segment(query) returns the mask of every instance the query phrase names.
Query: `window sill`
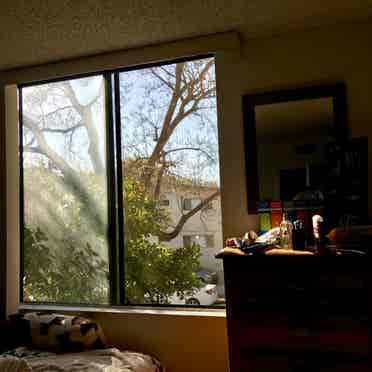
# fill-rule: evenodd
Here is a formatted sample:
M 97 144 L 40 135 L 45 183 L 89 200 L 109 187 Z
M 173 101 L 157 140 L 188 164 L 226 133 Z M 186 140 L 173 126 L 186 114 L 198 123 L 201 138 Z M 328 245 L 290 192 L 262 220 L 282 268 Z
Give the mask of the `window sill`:
M 134 315 L 163 316 L 207 317 L 226 318 L 226 309 L 214 309 L 200 308 L 196 309 L 179 307 L 174 308 L 148 307 L 148 308 L 132 306 L 121 307 L 109 306 L 106 307 L 102 306 L 90 306 L 68 305 L 40 304 L 20 304 L 18 308 L 21 311 L 47 311 L 95 313 L 122 314 Z

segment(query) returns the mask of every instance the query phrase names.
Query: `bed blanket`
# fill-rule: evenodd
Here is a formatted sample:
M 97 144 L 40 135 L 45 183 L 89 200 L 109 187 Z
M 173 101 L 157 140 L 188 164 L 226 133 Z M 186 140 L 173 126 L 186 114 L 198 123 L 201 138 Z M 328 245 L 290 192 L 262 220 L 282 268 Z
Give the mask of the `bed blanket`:
M 0 371 L 25 372 L 94 372 L 162 372 L 162 368 L 158 362 L 150 356 L 138 353 L 127 351 L 121 351 L 114 348 L 108 349 L 98 350 L 76 353 L 71 353 L 39 357 L 27 359 L 22 359 L 8 356 L 0 358 Z M 4 369 L 1 368 L 3 363 Z
M 3 372 L 31 372 L 32 370 L 28 365 L 26 361 L 22 359 L 16 357 L 10 356 L 6 356 L 4 357 L 0 357 L 0 371 Z

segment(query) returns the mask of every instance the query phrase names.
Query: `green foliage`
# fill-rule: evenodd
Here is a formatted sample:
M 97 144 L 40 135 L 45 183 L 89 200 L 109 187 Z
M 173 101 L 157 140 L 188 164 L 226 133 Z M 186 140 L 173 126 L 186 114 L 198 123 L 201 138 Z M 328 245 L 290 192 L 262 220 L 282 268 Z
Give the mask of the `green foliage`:
M 38 167 L 25 171 L 25 180 L 29 186 L 26 197 L 33 209 L 26 209 L 24 237 L 24 298 L 29 301 L 79 303 L 108 303 L 107 257 L 107 239 L 96 229 L 86 222 L 82 213 L 84 201 L 76 199 L 64 184 L 64 179 L 44 168 Z M 200 282 L 195 273 L 199 266 L 200 248 L 196 246 L 176 249 L 167 247 L 157 242 L 156 234 L 169 223 L 167 212 L 159 205 L 158 201 L 148 196 L 137 181 L 127 178 L 123 184 L 124 191 L 125 267 L 125 284 L 128 303 L 139 304 L 147 302 L 160 303 L 167 303 L 172 293 L 182 294 L 200 286 Z M 103 216 L 107 211 L 102 183 L 93 175 L 82 174 L 81 178 L 96 201 L 96 207 Z
M 165 210 L 159 206 L 158 201 L 148 196 L 145 190 L 143 189 L 138 181 L 132 179 L 126 178 L 123 183 L 124 201 L 124 214 L 125 218 L 124 225 L 125 238 L 127 241 L 145 238 L 150 238 L 150 236 L 156 236 L 168 222 L 168 216 Z
M 200 248 L 196 246 L 175 249 L 148 242 L 145 238 L 138 238 L 140 239 L 128 241 L 125 262 L 125 266 L 126 278 L 125 282 L 127 299 L 129 303 L 136 304 L 140 304 L 145 302 L 154 303 L 168 303 L 170 296 L 175 293 L 182 294 L 187 291 L 200 287 L 200 281 L 195 273 L 199 266 Z
M 41 228 L 32 229 L 25 226 L 24 231 L 24 270 L 25 274 L 24 279 L 24 297 L 26 301 L 31 301 L 35 299 L 42 301 L 52 297 L 50 284 L 52 278 L 52 274 L 54 270 L 54 260 L 47 243 L 47 236 L 39 229 Z
M 155 236 L 168 221 L 168 216 L 165 210 L 159 206 L 158 201 L 150 198 L 142 188 L 139 182 L 127 178 L 124 182 L 124 213 L 125 219 L 124 223 L 125 233 L 125 271 L 126 275 L 125 282 L 127 301 L 133 304 L 141 304 L 145 302 L 158 303 L 167 303 L 169 297 L 176 292 L 181 294 L 200 286 L 200 282 L 195 273 L 199 266 L 200 248 L 196 246 L 174 249 L 155 242 Z
M 24 269 L 25 273 L 24 280 L 24 297 L 26 301 L 51 302 L 82 303 L 107 303 L 108 299 L 107 282 L 107 263 L 93 250 L 89 244 L 80 246 L 78 241 L 74 242 L 68 238 L 62 241 L 60 256 L 57 258 L 48 246 L 48 240 L 45 234 L 38 228 L 34 230 L 26 226 L 24 230 Z

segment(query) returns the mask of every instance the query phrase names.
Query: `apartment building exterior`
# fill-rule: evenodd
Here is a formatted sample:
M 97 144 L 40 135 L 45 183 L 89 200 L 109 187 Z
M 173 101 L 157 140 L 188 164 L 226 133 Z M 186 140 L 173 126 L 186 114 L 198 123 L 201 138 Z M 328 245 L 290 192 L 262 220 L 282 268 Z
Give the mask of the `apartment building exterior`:
M 170 247 L 177 248 L 190 245 L 194 243 L 200 246 L 201 251 L 200 264 L 200 268 L 213 272 L 217 272 L 218 278 L 218 291 L 220 296 L 224 296 L 223 281 L 223 269 L 221 261 L 215 259 L 215 255 L 223 246 L 221 204 L 220 196 L 218 195 L 207 205 L 187 220 L 180 233 L 177 237 L 168 242 L 163 243 Z M 215 186 L 190 186 L 176 189 L 164 190 L 161 197 L 161 205 L 168 210 L 171 220 L 176 223 L 180 219 L 182 215 L 187 213 L 198 205 L 204 199 L 215 193 L 219 189 Z

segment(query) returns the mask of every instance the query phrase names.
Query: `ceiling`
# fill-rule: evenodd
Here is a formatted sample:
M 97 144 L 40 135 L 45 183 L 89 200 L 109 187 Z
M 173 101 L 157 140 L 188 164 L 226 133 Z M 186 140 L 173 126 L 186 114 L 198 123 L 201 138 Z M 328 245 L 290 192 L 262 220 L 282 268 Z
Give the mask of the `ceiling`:
M 372 0 L 212 0 L 1 0 L 0 21 L 0 70 L 33 64 L 37 64 L 104 52 L 146 45 L 224 31 L 237 30 L 246 38 L 261 37 L 343 22 L 352 22 L 366 19 L 372 16 Z

